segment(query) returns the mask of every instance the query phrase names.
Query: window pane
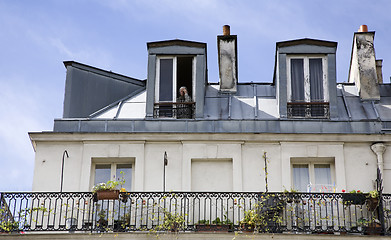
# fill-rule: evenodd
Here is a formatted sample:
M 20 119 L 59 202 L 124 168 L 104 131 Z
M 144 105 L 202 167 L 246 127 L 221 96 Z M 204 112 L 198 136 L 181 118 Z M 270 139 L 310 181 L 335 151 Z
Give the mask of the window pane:
M 127 191 L 131 191 L 131 187 L 132 173 L 131 164 L 117 164 L 116 175 L 117 180 L 122 177 L 121 171 L 122 172 L 124 173 L 125 183 L 122 187 L 124 187 Z
M 294 189 L 299 191 L 302 192 L 307 192 L 308 186 L 310 181 L 309 178 L 309 169 L 307 164 L 297 164 L 293 165 L 293 181 Z
M 315 188 L 314 190 L 318 192 L 320 191 L 323 192 L 332 192 L 333 190 L 332 182 L 331 179 L 331 175 L 330 164 L 316 164 L 314 165 L 315 183 Z
M 291 59 L 291 83 L 292 101 L 304 101 L 304 70 L 303 59 Z
M 111 170 L 111 165 L 109 164 L 97 164 L 95 167 L 95 176 L 94 185 L 98 184 L 99 183 L 105 183 L 110 180 Z
M 160 88 L 159 91 L 159 101 L 173 101 L 173 59 L 160 59 L 160 80 L 159 84 Z
M 323 78 L 322 59 L 320 58 L 315 58 L 313 59 L 309 59 L 310 89 L 310 98 L 312 102 L 322 102 L 324 98 L 323 89 Z

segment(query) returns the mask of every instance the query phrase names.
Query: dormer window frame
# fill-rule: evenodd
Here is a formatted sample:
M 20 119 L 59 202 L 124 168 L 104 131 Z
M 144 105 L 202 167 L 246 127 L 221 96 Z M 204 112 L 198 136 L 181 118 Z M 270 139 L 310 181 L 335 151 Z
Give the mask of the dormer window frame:
M 323 99 L 316 100 L 317 103 L 321 101 L 325 102 L 329 102 L 328 81 L 328 69 L 327 54 L 292 54 L 287 56 L 287 96 L 288 102 L 294 102 L 298 100 L 292 99 L 292 89 L 291 66 L 291 59 L 303 59 L 304 75 L 304 102 L 309 103 L 314 101 L 311 99 L 309 65 L 309 59 L 317 59 L 322 58 L 323 92 Z
M 156 55 L 156 72 L 154 100 L 155 105 L 157 105 L 154 109 L 158 111 L 153 115 L 156 117 L 163 118 L 194 118 L 194 110 L 196 99 L 196 67 L 197 59 L 196 55 Z M 178 57 L 187 57 L 192 59 L 192 64 L 191 62 L 192 70 L 191 89 L 187 90 L 192 93 L 190 95 L 192 102 L 190 103 L 182 103 L 178 104 L 177 99 L 179 96 L 179 89 L 184 85 L 178 86 Z M 161 60 L 165 60 L 168 59 L 172 60 L 172 95 L 171 100 L 161 100 L 160 97 L 160 80 Z M 170 110 L 161 110 L 165 112 L 158 113 L 160 108 L 164 106 L 172 109 Z M 178 111 L 182 112 L 181 115 Z M 185 115 L 182 113 L 185 112 Z
M 196 91 L 195 87 L 196 71 L 195 72 L 196 64 L 196 56 L 192 55 L 159 55 L 161 56 L 157 56 L 156 63 L 156 70 L 155 91 L 155 103 L 163 102 L 165 101 L 160 101 L 159 97 L 160 85 L 160 65 L 161 67 L 160 60 L 163 59 L 172 59 L 173 61 L 173 89 L 172 93 L 173 98 L 173 102 L 176 102 L 176 100 L 178 96 L 178 91 L 181 86 L 177 86 L 177 58 L 180 57 L 191 57 L 193 58 L 192 63 L 192 91 L 191 97 L 194 102 L 196 102 Z
M 328 68 L 328 58 L 327 54 L 290 54 L 286 56 L 287 76 L 287 112 L 289 118 L 329 118 L 329 103 L 330 95 L 329 97 Z M 314 99 L 311 95 L 311 86 L 310 65 L 312 59 L 316 60 L 321 59 L 322 63 L 322 87 L 321 92 L 323 92 L 323 96 L 318 99 Z M 302 60 L 302 69 L 297 69 L 303 72 L 303 88 L 304 99 L 293 99 L 292 78 L 292 60 Z M 300 61 L 295 62 L 300 64 Z

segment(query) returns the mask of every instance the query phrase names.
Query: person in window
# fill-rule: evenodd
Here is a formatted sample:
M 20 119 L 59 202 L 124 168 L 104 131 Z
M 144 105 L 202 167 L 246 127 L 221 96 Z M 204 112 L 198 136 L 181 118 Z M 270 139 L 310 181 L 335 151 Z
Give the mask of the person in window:
M 192 105 L 190 104 L 177 104 L 177 118 L 192 118 Z M 188 103 L 192 102 L 192 100 L 190 96 L 188 94 L 187 88 L 183 86 L 179 89 L 179 96 L 177 99 L 177 103 Z

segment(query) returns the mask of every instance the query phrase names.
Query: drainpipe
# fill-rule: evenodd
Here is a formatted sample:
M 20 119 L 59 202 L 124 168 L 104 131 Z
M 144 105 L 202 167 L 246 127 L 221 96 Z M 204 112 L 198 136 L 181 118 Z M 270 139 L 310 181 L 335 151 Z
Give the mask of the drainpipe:
M 383 155 L 386 149 L 386 146 L 382 143 L 376 143 L 372 145 L 371 146 L 371 150 L 376 154 L 377 158 L 377 166 L 380 171 L 381 174 L 383 174 L 383 167 L 384 169 L 383 162 Z

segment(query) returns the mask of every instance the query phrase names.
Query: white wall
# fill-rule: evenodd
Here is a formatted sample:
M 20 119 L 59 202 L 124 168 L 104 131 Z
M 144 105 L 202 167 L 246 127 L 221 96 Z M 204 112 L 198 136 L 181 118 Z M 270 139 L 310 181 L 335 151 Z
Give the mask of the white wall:
M 231 185 L 222 187 L 220 191 L 265 191 L 265 177 L 263 153 L 267 152 L 268 164 L 268 185 L 269 191 L 281 191 L 285 188 L 290 189 L 292 183 L 291 168 L 291 158 L 323 158 L 334 159 L 334 175 L 338 193 L 343 189 L 350 190 L 359 190 L 367 192 L 373 189 L 373 182 L 376 178 L 377 158 L 370 148 L 371 144 L 380 138 L 377 136 L 359 135 L 316 135 L 316 142 L 313 135 L 259 134 L 140 134 L 72 134 L 50 133 L 30 133 L 36 152 L 33 187 L 33 191 L 60 191 L 61 163 L 63 151 L 67 150 L 70 158 L 65 158 L 64 173 L 64 191 L 90 191 L 93 182 L 92 165 L 95 160 L 101 162 L 129 161 L 133 166 L 133 174 L 132 191 L 163 191 L 163 155 L 167 152 L 169 162 L 166 168 L 166 191 L 181 191 L 200 190 L 200 185 L 194 184 L 194 180 L 205 185 L 203 178 L 212 172 L 216 172 L 215 180 L 221 178 L 222 182 L 227 182 L 227 177 L 232 178 Z M 385 192 L 391 192 L 390 184 L 391 180 L 391 150 L 386 150 L 384 156 L 384 178 Z M 389 140 L 386 135 L 381 137 L 387 147 Z M 208 187 L 216 192 L 217 186 L 212 184 Z M 201 161 L 209 161 L 210 166 L 196 162 Z M 220 160 L 224 161 L 229 165 L 218 165 Z M 209 168 L 203 173 L 197 172 L 204 168 Z

